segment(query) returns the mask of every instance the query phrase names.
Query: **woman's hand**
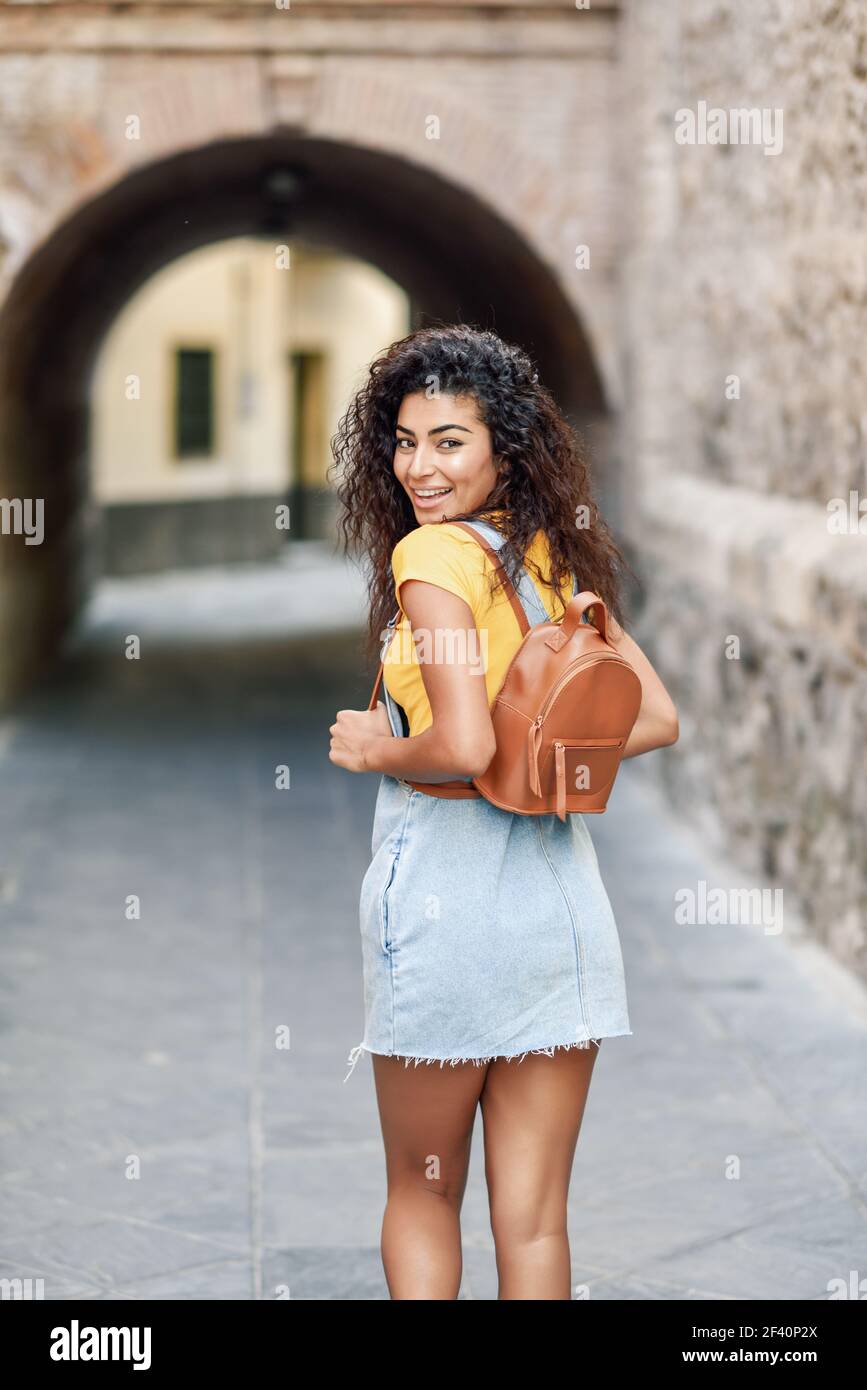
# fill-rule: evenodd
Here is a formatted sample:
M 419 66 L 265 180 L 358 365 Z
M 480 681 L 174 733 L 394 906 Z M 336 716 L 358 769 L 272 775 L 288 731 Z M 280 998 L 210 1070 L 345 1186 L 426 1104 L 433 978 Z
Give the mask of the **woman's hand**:
M 364 772 L 370 770 L 366 763 L 365 753 L 374 739 L 393 736 L 385 704 L 379 700 L 374 709 L 362 711 L 344 710 L 339 711 L 335 723 L 330 727 L 331 741 L 329 757 L 332 762 L 352 772 Z

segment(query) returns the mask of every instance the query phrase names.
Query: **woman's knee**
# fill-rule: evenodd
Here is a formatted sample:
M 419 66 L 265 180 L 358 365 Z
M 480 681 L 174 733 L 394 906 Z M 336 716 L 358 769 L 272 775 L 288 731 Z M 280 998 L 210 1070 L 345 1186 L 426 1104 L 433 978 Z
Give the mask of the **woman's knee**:
M 423 1156 L 404 1157 L 400 1162 L 389 1164 L 388 1191 L 389 1199 L 402 1196 L 423 1198 L 431 1197 L 459 1209 L 466 1186 L 468 1166 L 466 1156 L 460 1154 L 444 1157 L 435 1153 L 429 1153 Z
M 567 1191 L 560 1191 L 551 1181 L 537 1185 L 522 1183 L 508 1191 L 501 1185 L 492 1191 L 489 1184 L 489 1205 L 491 1226 L 494 1238 L 504 1244 L 526 1244 L 565 1232 L 567 1228 Z

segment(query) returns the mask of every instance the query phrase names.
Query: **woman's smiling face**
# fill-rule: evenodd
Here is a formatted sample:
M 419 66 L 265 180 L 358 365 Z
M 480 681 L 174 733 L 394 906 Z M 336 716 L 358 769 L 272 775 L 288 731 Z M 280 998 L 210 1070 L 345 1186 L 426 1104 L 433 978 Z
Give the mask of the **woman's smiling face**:
M 475 400 L 469 396 L 442 395 L 432 398 L 420 391 L 405 395 L 399 408 L 395 436 L 394 473 L 410 498 L 419 524 L 471 512 L 483 504 L 495 486 L 496 474 L 491 449 L 490 432 L 479 416 Z

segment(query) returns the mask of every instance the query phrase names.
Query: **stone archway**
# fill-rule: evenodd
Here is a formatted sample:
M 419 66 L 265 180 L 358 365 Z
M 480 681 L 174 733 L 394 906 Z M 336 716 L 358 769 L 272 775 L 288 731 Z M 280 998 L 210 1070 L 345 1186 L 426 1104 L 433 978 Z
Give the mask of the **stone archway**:
M 119 308 L 156 269 L 193 247 L 237 234 L 296 235 L 365 258 L 399 281 L 411 295 L 417 321 L 464 319 L 486 325 L 529 348 L 565 409 L 582 425 L 605 416 L 606 396 L 598 360 L 561 269 L 576 229 L 551 190 L 557 182 L 542 165 L 476 119 L 437 100 L 438 119 L 461 124 L 461 158 L 456 171 L 437 142 L 407 137 L 430 112 L 424 93 L 394 91 L 362 71 L 329 83 L 327 62 L 235 58 L 201 65 L 184 58 L 156 81 L 131 70 L 128 88 L 92 122 L 64 128 L 26 183 L 5 180 L 12 193 L 0 206 L 15 210 L 2 273 L 9 289 L 0 316 L 0 494 L 45 499 L 45 541 L 29 548 L 19 536 L 4 536 L 0 577 L 0 650 L 10 655 L 0 666 L 0 699 L 15 695 L 41 670 L 90 587 L 88 481 L 88 381 L 98 345 Z M 122 130 L 133 116 L 143 140 L 127 140 Z M 54 194 L 43 203 L 33 196 L 41 182 Z
M 249 139 L 302 138 L 394 158 L 404 170 L 424 171 L 484 206 L 527 245 L 552 278 L 580 321 L 609 404 L 620 398 L 619 373 L 611 329 L 612 297 L 608 264 L 600 277 L 584 275 L 575 269 L 575 247 L 586 239 L 587 209 L 577 204 L 573 189 L 538 145 L 463 101 L 413 83 L 405 84 L 377 75 L 363 57 L 351 62 L 325 55 L 208 55 L 208 60 L 173 54 L 155 63 L 149 54 L 113 55 L 109 74 L 101 75 L 95 58 L 63 55 L 64 70 L 85 69 L 65 82 L 76 102 L 64 112 L 62 96 L 40 95 L 39 115 L 18 132 L 26 146 L 26 166 L 0 167 L 0 305 L 26 261 L 70 218 L 134 172 L 217 143 Z M 437 138 L 429 138 L 431 118 L 437 119 Z

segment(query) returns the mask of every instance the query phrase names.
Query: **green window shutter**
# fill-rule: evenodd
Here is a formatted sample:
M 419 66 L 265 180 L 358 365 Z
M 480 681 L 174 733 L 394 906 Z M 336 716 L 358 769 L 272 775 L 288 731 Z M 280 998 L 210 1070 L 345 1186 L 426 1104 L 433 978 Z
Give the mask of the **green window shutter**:
M 175 451 L 178 457 L 211 455 L 214 444 L 214 352 L 208 349 L 179 349 L 176 354 L 175 430 Z

